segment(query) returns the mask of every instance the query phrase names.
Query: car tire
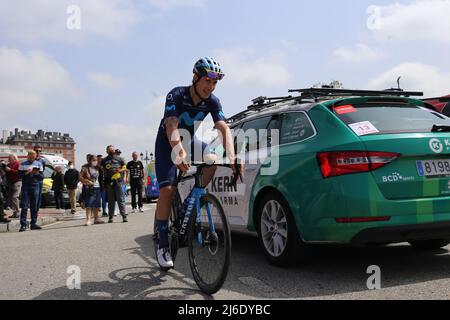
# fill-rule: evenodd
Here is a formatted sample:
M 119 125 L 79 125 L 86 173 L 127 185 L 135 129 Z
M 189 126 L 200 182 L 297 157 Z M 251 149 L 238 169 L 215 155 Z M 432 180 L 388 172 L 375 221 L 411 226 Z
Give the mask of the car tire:
M 431 240 L 411 241 L 409 243 L 410 245 L 419 250 L 438 250 L 443 248 L 450 244 L 450 240 L 437 239 L 433 239 L 435 240 Z
M 310 257 L 310 248 L 302 241 L 298 231 L 290 208 L 285 199 L 279 194 L 275 192 L 271 192 L 264 195 L 259 202 L 257 208 L 257 225 L 258 239 L 266 257 L 270 263 L 276 266 L 285 267 L 291 266 L 301 262 L 305 262 Z M 275 216 L 271 215 L 275 212 Z

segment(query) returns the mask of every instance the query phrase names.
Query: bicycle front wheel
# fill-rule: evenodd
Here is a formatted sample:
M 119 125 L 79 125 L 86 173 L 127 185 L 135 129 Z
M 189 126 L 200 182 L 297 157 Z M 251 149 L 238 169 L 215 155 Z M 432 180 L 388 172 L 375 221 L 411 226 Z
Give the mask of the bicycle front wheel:
M 231 237 L 228 223 L 222 207 L 218 199 L 209 193 L 201 197 L 200 203 L 201 209 L 197 215 L 196 209 L 190 220 L 189 225 L 188 241 L 189 249 L 189 261 L 194 279 L 201 291 L 207 294 L 214 294 L 221 288 L 227 276 L 230 262 L 231 250 Z

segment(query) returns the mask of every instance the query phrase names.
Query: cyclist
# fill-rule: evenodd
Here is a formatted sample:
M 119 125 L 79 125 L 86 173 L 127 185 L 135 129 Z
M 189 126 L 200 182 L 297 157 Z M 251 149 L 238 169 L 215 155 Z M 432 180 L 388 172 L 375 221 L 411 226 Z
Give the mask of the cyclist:
M 206 161 L 206 159 L 214 159 L 206 143 L 197 140 L 194 136 L 198 123 L 204 120 L 206 116 L 210 113 L 215 123 L 215 128 L 221 133 L 222 141 L 234 173 L 236 173 L 235 156 L 231 132 L 227 124 L 219 99 L 212 94 L 219 80 L 223 80 L 224 74 L 219 63 L 212 58 L 206 57 L 196 61 L 193 71 L 193 78 L 192 85 L 185 87 L 178 87 L 174 89 L 167 95 L 164 116 L 159 127 L 155 149 L 155 159 L 156 173 L 160 190 L 160 194 L 156 209 L 157 229 L 159 236 L 159 245 L 157 253 L 157 259 L 160 266 L 164 268 L 173 268 L 173 262 L 169 250 L 168 225 L 171 209 L 171 202 L 176 191 L 173 184 L 177 177 L 177 168 L 186 173 L 189 168 L 189 159 L 195 161 Z M 203 171 L 204 186 L 208 184 L 214 176 L 216 167 L 210 167 Z M 189 134 L 189 139 L 186 139 L 186 135 L 180 136 L 181 129 Z M 200 149 L 205 158 L 198 154 Z

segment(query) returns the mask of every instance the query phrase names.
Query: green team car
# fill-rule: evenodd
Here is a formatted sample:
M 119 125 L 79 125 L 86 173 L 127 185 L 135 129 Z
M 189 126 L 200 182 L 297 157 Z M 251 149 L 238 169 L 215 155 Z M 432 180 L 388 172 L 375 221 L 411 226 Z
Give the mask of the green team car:
M 287 265 L 306 258 L 310 248 L 308 244 L 327 243 L 361 245 L 379 245 L 404 242 L 421 249 L 437 249 L 450 244 L 450 119 L 422 100 L 410 98 L 422 93 L 397 91 L 370 91 L 321 88 L 292 90 L 301 93 L 296 97 L 272 98 L 260 97 L 245 111 L 228 120 L 230 127 L 234 129 L 236 150 L 246 157 L 245 180 L 235 188 L 227 187 L 232 175 L 229 169 L 219 169 L 208 190 L 220 200 L 228 218 L 232 231 L 257 232 L 261 246 L 270 262 L 276 265 Z M 258 140 L 236 137 L 250 129 L 258 130 Z M 181 197 L 186 197 L 194 183 L 189 180 L 180 186 Z M 217 146 L 216 153 L 224 152 Z

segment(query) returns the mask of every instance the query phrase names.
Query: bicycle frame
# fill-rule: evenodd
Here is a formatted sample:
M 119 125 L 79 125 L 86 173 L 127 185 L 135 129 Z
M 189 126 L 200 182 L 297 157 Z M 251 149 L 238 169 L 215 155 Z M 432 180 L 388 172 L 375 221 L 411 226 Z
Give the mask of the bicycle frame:
M 187 198 L 188 203 L 186 211 L 184 214 L 183 221 L 180 221 L 181 223 L 179 231 L 177 232 L 184 240 L 186 236 L 186 232 L 195 204 L 195 208 L 197 215 L 197 224 L 201 226 L 201 205 L 200 200 L 202 196 L 207 194 L 206 188 L 203 186 L 202 175 L 202 171 L 205 166 L 203 163 L 198 169 L 199 174 L 195 174 L 195 182 L 194 187 L 191 191 Z M 217 236 L 211 212 L 211 204 L 207 202 L 207 215 L 210 231 L 212 235 Z M 203 237 L 201 231 L 197 234 L 197 240 L 200 245 L 204 244 Z M 183 175 L 181 170 L 174 186 L 177 187 L 179 182 L 184 179 L 182 177 Z M 231 167 L 228 165 L 221 165 L 225 167 Z M 234 178 L 240 177 L 242 178 L 240 174 Z M 236 183 L 236 179 L 233 183 Z
M 179 235 L 185 235 L 188 224 L 193 211 L 195 206 L 197 222 L 200 226 L 201 222 L 201 214 L 200 216 L 201 209 L 200 205 L 201 205 L 200 201 L 201 197 L 207 193 L 205 188 L 198 187 L 194 187 L 188 197 L 188 204 L 180 230 Z M 212 218 L 210 203 L 207 203 L 207 216 L 209 224 L 210 229 L 213 234 L 215 234 L 215 227 Z M 203 244 L 203 237 L 201 232 L 198 232 L 197 239 L 199 245 Z

